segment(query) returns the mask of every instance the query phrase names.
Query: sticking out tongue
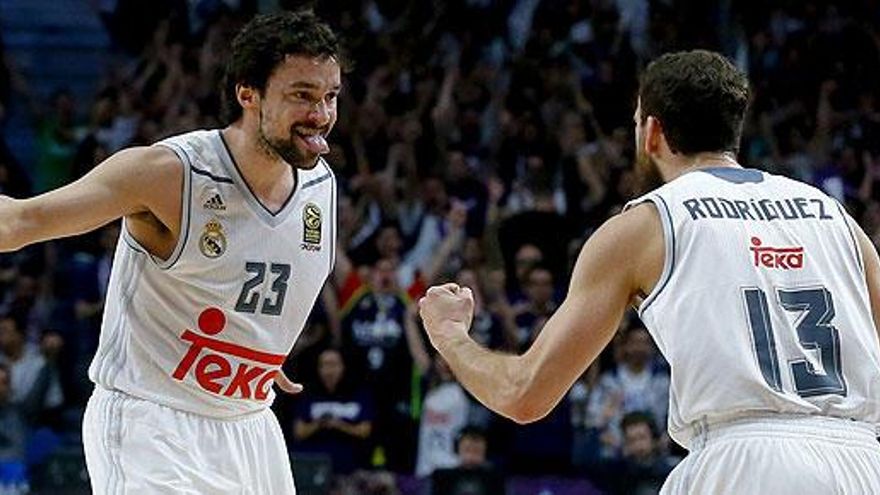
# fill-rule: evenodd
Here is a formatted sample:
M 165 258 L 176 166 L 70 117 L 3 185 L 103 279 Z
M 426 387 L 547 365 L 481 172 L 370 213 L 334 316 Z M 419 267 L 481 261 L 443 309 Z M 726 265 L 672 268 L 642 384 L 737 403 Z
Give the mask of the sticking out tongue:
M 329 147 L 324 137 L 318 134 L 319 135 L 299 135 L 306 144 L 308 149 L 312 152 L 318 154 L 324 154 L 329 152 Z

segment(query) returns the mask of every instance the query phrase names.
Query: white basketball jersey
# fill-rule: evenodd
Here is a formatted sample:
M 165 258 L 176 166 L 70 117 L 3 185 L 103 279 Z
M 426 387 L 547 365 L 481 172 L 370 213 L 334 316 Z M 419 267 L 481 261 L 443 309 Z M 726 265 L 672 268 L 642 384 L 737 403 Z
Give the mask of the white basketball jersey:
M 655 205 L 662 221 L 666 246 L 666 260 L 660 281 L 639 307 L 639 313 L 671 367 L 669 428 L 673 439 L 686 446 L 695 422 L 725 421 L 742 415 L 770 413 L 821 415 L 880 424 L 880 343 L 874 326 L 861 254 L 845 210 L 834 200 L 807 184 L 751 169 L 717 168 L 691 171 L 626 206 L 648 201 Z
M 184 178 L 181 228 L 177 247 L 166 261 L 151 256 L 123 227 L 116 251 L 109 285 L 99 347 L 89 370 L 90 379 L 99 385 L 177 409 L 213 417 L 234 417 L 267 407 L 273 401 L 272 380 L 294 344 L 334 263 L 336 208 L 335 177 L 323 159 L 313 170 L 297 170 L 296 188 L 284 208 L 274 214 L 265 209 L 248 187 L 217 129 L 178 135 L 156 144 L 173 150 L 184 165 Z M 147 184 L 143 187 L 164 187 L 160 184 Z

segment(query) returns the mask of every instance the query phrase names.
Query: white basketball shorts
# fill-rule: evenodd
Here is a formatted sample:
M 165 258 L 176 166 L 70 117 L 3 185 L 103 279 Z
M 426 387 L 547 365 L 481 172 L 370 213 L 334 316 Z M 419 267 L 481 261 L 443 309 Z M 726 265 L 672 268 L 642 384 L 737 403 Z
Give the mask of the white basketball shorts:
M 830 418 L 781 416 L 742 420 L 703 428 L 692 442 L 693 448 L 687 458 L 674 469 L 661 490 L 661 495 L 700 494 L 720 494 L 821 495 L 837 494 L 842 495 L 880 494 L 880 444 L 875 437 L 875 428 L 869 424 Z
M 83 425 L 83 438 L 87 465 L 94 493 L 100 495 L 147 494 L 252 495 L 294 495 L 295 491 L 291 467 L 280 428 L 274 414 L 268 409 L 240 419 L 230 420 L 215 419 L 180 411 L 97 386 L 86 407 Z

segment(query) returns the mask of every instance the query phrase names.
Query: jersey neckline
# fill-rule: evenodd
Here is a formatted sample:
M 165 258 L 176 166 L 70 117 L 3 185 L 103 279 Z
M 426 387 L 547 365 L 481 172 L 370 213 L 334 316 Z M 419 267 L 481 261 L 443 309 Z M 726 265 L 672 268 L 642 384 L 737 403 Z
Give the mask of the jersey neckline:
M 224 166 L 231 175 L 233 180 L 253 212 L 266 223 L 273 227 L 282 223 L 289 215 L 292 210 L 293 199 L 301 186 L 300 170 L 293 168 L 295 185 L 280 209 L 273 214 L 258 198 L 244 178 L 237 163 L 222 134 L 222 130 L 218 129 L 217 133 L 219 145 L 218 153 Z

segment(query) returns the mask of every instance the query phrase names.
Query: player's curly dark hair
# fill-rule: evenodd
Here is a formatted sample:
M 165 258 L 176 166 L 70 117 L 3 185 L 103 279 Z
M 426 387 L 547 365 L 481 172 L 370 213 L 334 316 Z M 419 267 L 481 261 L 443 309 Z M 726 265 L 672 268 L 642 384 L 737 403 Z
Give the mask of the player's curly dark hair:
M 265 91 L 269 76 L 288 55 L 299 55 L 321 58 L 334 58 L 343 68 L 346 63 L 340 41 L 330 28 L 309 10 L 301 12 L 283 12 L 256 16 L 244 26 L 232 41 L 231 50 L 226 66 L 222 89 L 223 117 L 228 124 L 241 118 L 242 109 L 237 100 L 235 87 L 239 84 L 257 89 L 261 94 Z
M 651 62 L 641 75 L 639 89 L 642 124 L 649 115 L 659 120 L 668 143 L 673 152 L 685 154 L 704 152 L 738 152 L 743 123 L 750 98 L 750 89 L 746 75 L 720 54 L 704 50 L 694 50 L 667 54 Z

